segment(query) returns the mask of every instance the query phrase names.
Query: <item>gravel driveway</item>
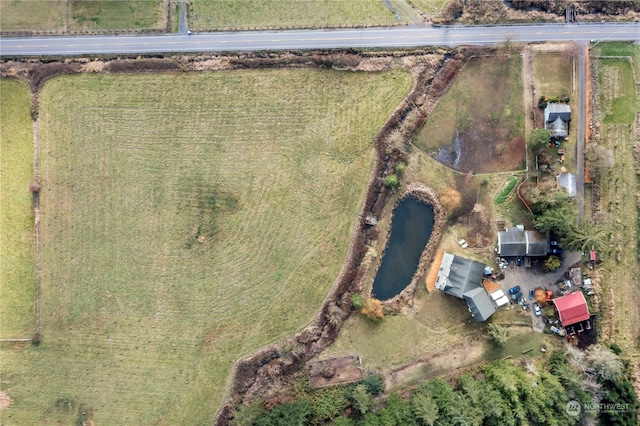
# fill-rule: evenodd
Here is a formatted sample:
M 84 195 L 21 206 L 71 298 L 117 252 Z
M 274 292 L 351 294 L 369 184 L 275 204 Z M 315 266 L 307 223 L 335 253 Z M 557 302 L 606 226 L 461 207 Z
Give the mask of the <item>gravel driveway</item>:
M 523 296 L 528 300 L 529 292 L 538 287 L 542 287 L 555 292 L 558 288 L 553 284 L 563 277 L 565 272 L 573 265 L 581 260 L 581 254 L 578 252 L 565 252 L 561 257 L 562 263 L 561 267 L 556 271 L 549 273 L 544 273 L 542 269 L 542 259 L 538 265 L 531 268 L 525 268 L 524 265 L 520 266 L 516 266 L 515 258 L 510 259 L 508 269 L 504 270 L 505 279 L 499 282 L 503 291 L 510 297 L 507 292 L 509 288 L 516 286 L 520 286 Z M 533 321 L 533 330 L 541 333 L 544 328 L 544 322 L 542 316 L 536 316 L 530 302 L 530 311 Z

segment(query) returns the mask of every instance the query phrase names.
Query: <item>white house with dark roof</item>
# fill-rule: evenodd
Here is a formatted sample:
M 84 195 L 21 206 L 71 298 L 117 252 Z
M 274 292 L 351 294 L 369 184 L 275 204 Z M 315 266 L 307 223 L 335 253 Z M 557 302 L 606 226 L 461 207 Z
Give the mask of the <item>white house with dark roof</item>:
M 545 123 L 545 128 L 549 133 L 551 138 L 567 138 L 569 131 L 569 123 L 571 119 L 571 110 L 569 105 L 561 103 L 548 103 L 544 111 Z

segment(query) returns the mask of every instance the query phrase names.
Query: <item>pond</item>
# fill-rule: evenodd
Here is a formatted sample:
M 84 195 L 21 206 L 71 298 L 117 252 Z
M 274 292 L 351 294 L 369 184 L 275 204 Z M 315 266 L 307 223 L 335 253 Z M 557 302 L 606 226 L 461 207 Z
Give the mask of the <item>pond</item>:
M 373 295 L 380 300 L 388 300 L 399 294 L 409 285 L 418 265 L 420 257 L 428 242 L 434 228 L 434 212 L 433 207 L 412 197 L 403 199 L 395 208 L 390 237 L 379 269 L 373 284 Z

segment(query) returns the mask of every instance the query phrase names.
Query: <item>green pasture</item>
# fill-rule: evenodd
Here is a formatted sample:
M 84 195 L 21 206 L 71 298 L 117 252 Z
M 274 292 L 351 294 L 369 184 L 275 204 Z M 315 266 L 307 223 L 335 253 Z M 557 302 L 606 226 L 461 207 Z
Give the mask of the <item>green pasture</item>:
M 2 347 L 3 390 L 11 396 L 14 405 L 3 413 L 3 424 L 67 424 L 91 420 L 97 424 L 211 424 L 226 388 L 233 360 L 301 329 L 313 319 L 343 265 L 351 234 L 364 198 L 374 156 L 374 136 L 413 85 L 410 74 L 399 70 L 382 73 L 358 73 L 323 70 L 268 70 L 192 74 L 80 75 L 56 78 L 43 87 L 40 104 L 42 197 L 42 343 L 38 346 Z
M 167 5 L 165 0 L 140 0 L 130 1 L 108 0 L 90 1 L 81 0 L 70 2 L 69 21 L 70 30 L 123 30 L 146 29 L 159 29 L 163 31 L 166 27 Z
M 30 338 L 35 324 L 36 286 L 35 261 L 35 239 L 33 205 L 33 198 L 28 189 L 29 182 L 34 179 L 34 143 L 32 121 L 30 111 L 31 94 L 27 85 L 16 80 L 0 79 L 0 338 Z
M 17 31 L 61 31 L 65 28 L 67 5 L 65 0 L 2 0 L 0 3 L 0 29 L 2 32 Z
M 611 221 L 602 224 L 610 227 L 610 245 L 612 252 L 602 265 L 604 271 L 603 292 L 614 294 L 611 300 L 603 299 L 600 307 L 600 326 L 605 330 L 608 340 L 617 342 L 636 363 L 639 355 L 638 346 L 640 335 L 637 325 L 640 318 L 639 286 L 640 266 L 638 261 L 640 226 L 640 210 L 637 197 L 640 186 L 640 179 L 637 173 L 635 148 L 638 144 L 637 133 L 637 116 L 640 112 L 640 98 L 634 86 L 634 80 L 640 73 L 640 47 L 625 43 L 601 43 L 594 47 L 594 54 L 631 57 L 629 58 L 601 58 L 597 60 L 597 72 L 602 120 L 599 143 L 612 154 L 613 164 L 603 176 L 601 184 L 600 206 Z
M 281 28 L 318 28 L 352 26 L 383 26 L 403 24 L 419 21 L 419 15 L 403 0 L 390 0 L 386 3 L 379 0 L 316 0 L 294 1 L 266 0 L 193 0 L 193 11 L 189 17 L 191 27 L 195 30 L 254 29 Z
M 51 31 L 62 32 L 66 30 L 73 31 L 97 31 L 151 29 L 158 29 L 162 30 L 166 28 L 167 8 L 167 0 L 139 0 L 131 1 L 109 0 L 1 0 L 0 5 L 0 25 L 3 31 Z
M 639 102 L 635 90 L 634 83 L 633 64 L 630 60 L 622 58 L 608 58 L 599 60 L 600 66 L 602 68 L 598 77 L 600 85 L 603 89 L 600 94 L 601 105 L 603 112 L 603 123 L 625 123 L 630 124 L 634 122 L 635 114 L 638 109 Z

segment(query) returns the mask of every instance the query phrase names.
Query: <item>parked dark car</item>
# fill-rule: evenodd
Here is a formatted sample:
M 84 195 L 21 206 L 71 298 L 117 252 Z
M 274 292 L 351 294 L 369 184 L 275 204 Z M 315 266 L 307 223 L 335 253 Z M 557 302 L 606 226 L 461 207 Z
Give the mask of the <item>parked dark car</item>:
M 529 300 L 533 300 L 534 298 L 534 290 L 532 290 L 534 289 L 530 290 L 529 295 Z
M 557 255 L 561 255 L 563 251 L 563 249 L 556 247 L 552 247 L 550 251 L 551 254 Z
M 520 292 L 520 286 L 516 286 L 511 288 L 508 290 L 508 293 L 512 295 L 517 293 Z
M 519 257 L 516 260 L 516 264 L 517 266 L 521 266 L 522 264 L 522 259 L 523 258 Z
M 523 295 L 521 292 L 518 292 L 518 293 L 511 296 L 514 301 L 521 299 Z

